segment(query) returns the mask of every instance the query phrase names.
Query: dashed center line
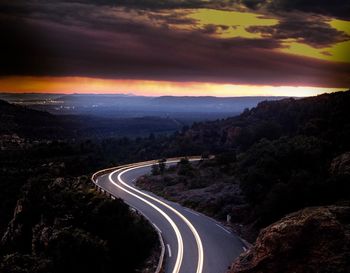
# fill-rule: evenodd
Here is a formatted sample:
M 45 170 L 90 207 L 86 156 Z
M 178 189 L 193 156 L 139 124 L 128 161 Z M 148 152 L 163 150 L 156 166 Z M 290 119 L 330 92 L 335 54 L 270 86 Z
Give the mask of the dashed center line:
M 167 246 L 169 258 L 172 257 L 171 249 L 169 244 L 167 244 Z

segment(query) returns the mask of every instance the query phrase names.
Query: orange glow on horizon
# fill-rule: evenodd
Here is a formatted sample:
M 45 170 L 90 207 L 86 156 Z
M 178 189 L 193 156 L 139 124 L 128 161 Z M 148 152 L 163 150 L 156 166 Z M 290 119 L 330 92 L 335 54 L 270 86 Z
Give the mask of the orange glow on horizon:
M 178 82 L 162 81 L 140 80 L 109 79 L 105 79 L 82 77 L 24 77 L 0 77 L 0 92 L 23 93 L 63 93 L 68 94 L 77 93 L 104 94 L 131 93 L 135 95 L 154 96 L 172 95 L 175 96 L 213 96 L 224 97 L 247 96 L 294 96 L 298 97 L 311 96 L 323 93 L 345 90 L 347 88 L 328 88 L 314 87 L 292 86 L 245 85 L 193 82 Z

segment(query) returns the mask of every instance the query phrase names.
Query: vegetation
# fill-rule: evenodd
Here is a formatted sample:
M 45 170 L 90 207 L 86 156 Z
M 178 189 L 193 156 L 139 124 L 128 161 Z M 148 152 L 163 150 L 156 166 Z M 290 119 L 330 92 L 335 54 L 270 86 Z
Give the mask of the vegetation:
M 137 181 L 137 185 L 147 190 L 154 192 L 158 195 L 163 196 L 167 199 L 182 203 L 184 205 L 203 212 L 219 219 L 225 219 L 227 214 L 231 212 L 235 207 L 245 205 L 239 189 L 238 184 L 229 171 L 219 166 L 215 160 L 203 161 L 196 163 L 190 163 L 185 157 L 177 165 L 167 168 L 163 174 L 154 174 L 142 177 Z
M 91 189 L 90 182 L 87 177 L 71 178 L 60 178 L 52 179 L 50 174 L 43 174 L 42 176 L 33 178 L 24 187 L 15 211 L 15 215 L 8 228 L 1 242 L 2 261 L 0 268 L 2 272 L 69 272 L 73 271 L 82 272 L 115 272 L 115 268 L 122 272 L 135 272 L 136 268 L 140 267 L 149 255 L 157 240 L 156 234 L 144 218 L 132 213 L 127 206 L 120 199 L 110 200 Z
M 176 120 L 160 116 L 132 117 L 119 117 L 118 113 L 113 113 L 109 116 L 95 116 L 93 113 L 81 115 L 53 115 L 43 111 L 34 110 L 26 107 L 10 104 L 4 101 L 0 100 L 0 134 L 16 134 L 21 137 L 38 140 L 47 139 L 47 140 L 58 139 L 102 139 L 110 137 L 145 137 L 151 133 L 160 134 L 172 133 L 181 128 L 181 122 Z
M 349 200 L 350 192 L 350 184 L 345 182 L 350 176 L 346 174 L 335 174 L 330 172 L 331 163 L 334 156 L 333 144 L 329 143 L 314 137 L 300 136 L 289 138 L 281 138 L 277 140 L 271 141 L 265 139 L 261 140 L 240 157 L 235 167 L 241 182 L 241 188 L 249 203 L 252 208 L 251 220 L 258 219 L 257 223 L 258 227 L 263 227 L 277 220 L 286 214 L 309 206 L 329 204 L 341 201 Z
M 218 218 L 224 219 L 227 214 L 231 214 L 233 221 L 253 226 L 254 233 L 289 213 L 308 206 L 325 205 L 349 201 L 350 191 L 350 172 L 346 171 L 334 172 L 332 167 L 339 157 L 343 158 L 339 164 L 344 167 L 350 165 L 346 155 L 350 150 L 350 107 L 350 91 L 297 100 L 293 99 L 261 103 L 255 108 L 245 111 L 238 117 L 209 123 L 196 124 L 176 137 L 177 142 L 186 143 L 189 150 L 196 151 L 199 146 L 202 152 L 208 151 L 217 154 L 215 160 L 189 165 L 183 162 L 175 169 L 171 168 L 162 176 L 146 177 L 139 181 L 139 185 L 153 191 Z M 224 193 L 229 190 L 231 194 Z
M 73 269 L 80 272 L 109 272 L 117 266 L 123 273 L 134 272 L 145 261 L 154 245 L 155 235 L 143 218 L 130 212 L 120 200 L 107 200 L 92 190 L 88 183 L 88 178 L 93 171 L 114 165 L 151 159 L 202 154 L 205 159 L 211 154 L 216 154 L 215 159 L 192 164 L 185 158 L 177 166 L 166 168 L 163 159 L 153 167 L 153 175 L 142 178 L 139 185 L 220 219 L 231 213 L 233 222 L 250 227 L 253 233 L 291 212 L 309 206 L 348 203 L 350 194 L 350 120 L 350 91 L 309 98 L 263 102 L 253 109 L 244 111 L 240 116 L 212 122 L 197 123 L 169 136 L 151 134 L 147 137 L 91 138 L 72 138 L 70 125 L 57 123 L 56 116 L 0 102 L 1 117 L 0 122 L 0 163 L 0 205 L 1 259 L 0 272 L 61 272 Z
M 136 272 L 150 255 L 157 243 L 157 238 L 153 229 L 142 217 L 134 213 L 120 200 L 109 200 L 94 191 L 89 179 L 92 172 L 104 167 L 146 158 L 147 151 L 143 151 L 139 148 L 148 145 L 152 147 L 155 137 L 131 139 L 124 138 L 99 140 L 63 139 L 59 132 L 52 139 L 46 128 L 47 120 L 55 122 L 56 117 L 49 114 L 11 105 L 5 104 L 10 110 L 2 108 L 0 127 L 0 160 L 1 164 L 0 173 L 0 238 L 0 272 L 36 272 L 69 272 L 73 270 L 79 272 L 113 272 L 117 269 L 121 272 Z M 34 119 L 38 121 L 30 128 L 30 122 Z M 35 138 L 30 137 L 32 131 Z
M 158 162 L 158 163 L 152 165 L 151 170 L 151 172 L 153 175 L 164 174 L 166 167 L 166 159 L 160 159 Z

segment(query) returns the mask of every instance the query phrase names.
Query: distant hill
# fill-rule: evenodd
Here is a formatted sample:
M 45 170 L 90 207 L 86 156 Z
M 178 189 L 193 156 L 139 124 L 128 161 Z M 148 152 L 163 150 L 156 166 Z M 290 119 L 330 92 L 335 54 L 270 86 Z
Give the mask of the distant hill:
M 202 97 L 186 96 L 181 97 L 173 96 L 162 96 L 154 98 L 151 102 L 153 105 L 161 109 L 165 109 L 166 107 L 170 110 L 175 111 L 196 112 L 200 111 L 205 112 L 225 112 L 238 113 L 242 112 L 246 108 L 251 108 L 256 106 L 259 102 L 267 100 L 277 100 L 283 97 L 223 97 L 201 96 Z
M 139 96 L 124 94 L 70 94 L 66 95 L 58 94 L 16 94 L 0 93 L 0 98 L 16 104 L 27 105 L 35 109 L 47 111 L 54 114 L 77 114 L 92 115 L 110 118 L 113 117 L 122 117 L 127 118 L 134 117 L 153 116 L 179 118 L 183 120 L 189 120 L 189 122 L 210 120 L 237 115 L 241 113 L 244 109 L 255 107 L 260 101 L 281 99 L 282 97 L 215 97 L 207 96 L 203 97 L 185 96 L 165 96 L 157 97 Z
M 16 134 L 21 137 L 39 139 L 54 139 L 77 138 L 95 138 L 118 137 L 125 137 L 123 136 L 134 137 L 147 136 L 152 133 L 171 133 L 180 129 L 184 125 L 180 122 L 171 118 L 151 117 L 129 118 L 106 118 L 93 116 L 77 115 L 53 115 L 44 111 L 33 110 L 25 106 L 11 104 L 0 99 L 0 134 L 6 135 Z
M 29 109 L 30 108 L 10 104 L 0 99 L 0 134 L 11 134 L 15 133 L 21 136 L 26 137 L 44 138 L 53 137 L 65 137 L 70 135 L 68 131 L 65 127 L 63 122 L 55 116 L 46 112 Z
M 1 101 L 0 108 L 0 129 L 2 133 L 15 132 L 23 136 L 50 137 L 102 137 L 125 136 L 145 136 L 151 133 L 169 133 L 180 129 L 185 125 L 189 125 L 191 120 L 184 118 L 174 118 L 168 113 L 181 111 L 194 120 L 214 118 L 207 113 L 214 112 L 242 111 L 246 109 L 241 115 L 222 119 L 215 121 L 196 123 L 188 129 L 184 130 L 177 135 L 176 140 L 172 145 L 178 145 L 179 150 L 193 154 L 206 150 L 216 152 L 224 151 L 228 149 L 245 150 L 261 138 L 274 139 L 284 135 L 290 136 L 298 134 L 315 135 L 321 136 L 331 140 L 337 139 L 339 143 L 344 143 L 343 138 L 348 135 L 349 128 L 344 127 L 346 117 L 350 115 L 349 104 L 349 91 L 300 99 L 286 98 L 279 100 L 275 97 L 245 97 L 229 98 L 207 97 L 177 97 L 173 96 L 153 97 L 146 97 L 123 95 L 63 95 L 55 94 L 56 98 L 50 97 L 50 101 L 62 101 L 64 106 L 59 106 L 55 103 L 39 103 L 33 108 L 42 109 L 60 108 L 66 115 L 59 116 L 50 114 L 45 111 L 38 111 Z M 29 94 L 26 100 L 39 99 L 38 94 Z M 82 113 L 79 115 L 67 115 L 67 113 Z M 164 115 L 155 112 L 163 110 Z M 25 105 L 24 99 L 20 105 Z M 21 98 L 17 93 L 16 98 Z M 47 98 L 45 93 L 42 98 Z M 174 151 L 174 146 L 169 148 Z M 257 103 L 257 107 L 251 107 Z
M 49 93 L 45 94 L 41 93 L 10 93 L 2 92 L 4 93 L 0 93 L 0 99 L 12 103 L 28 102 L 33 101 L 43 100 L 56 99 L 63 95 L 64 94 L 55 94 Z

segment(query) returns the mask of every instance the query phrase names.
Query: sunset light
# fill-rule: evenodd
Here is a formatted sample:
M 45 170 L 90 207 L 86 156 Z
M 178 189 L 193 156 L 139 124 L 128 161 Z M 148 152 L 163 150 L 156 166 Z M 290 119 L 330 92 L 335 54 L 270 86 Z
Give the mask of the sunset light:
M 0 78 L 0 85 L 4 91 L 23 93 L 90 93 L 94 94 L 99 93 L 108 94 L 119 93 L 149 96 L 159 96 L 163 95 L 182 96 L 213 96 L 224 97 L 247 96 L 293 96 L 297 97 L 312 96 L 327 92 L 333 92 L 341 90 L 345 90 L 345 88 L 330 88 L 291 86 L 242 85 L 195 82 L 180 82 L 158 81 L 132 80 L 114 80 L 79 77 L 8 77 L 4 78 Z

